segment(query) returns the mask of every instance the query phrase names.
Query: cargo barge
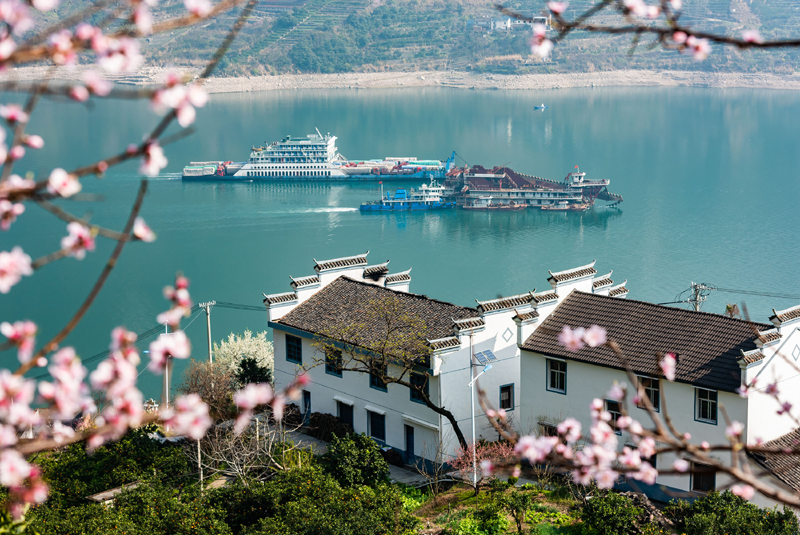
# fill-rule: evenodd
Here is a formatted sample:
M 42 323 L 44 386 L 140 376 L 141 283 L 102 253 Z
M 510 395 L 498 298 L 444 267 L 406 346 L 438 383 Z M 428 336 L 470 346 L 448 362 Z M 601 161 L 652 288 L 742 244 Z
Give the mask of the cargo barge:
M 318 131 L 303 138 L 287 136 L 281 140 L 257 147 L 252 147 L 249 160 L 245 162 L 221 161 L 192 162 L 183 169 L 182 178 L 187 181 L 210 181 L 219 182 L 304 180 L 308 181 L 371 180 L 443 180 L 450 169 L 454 166 L 455 152 L 444 162 L 437 160 L 419 160 L 414 157 L 390 157 L 372 160 L 348 160 L 338 153 L 335 136 L 323 135 Z

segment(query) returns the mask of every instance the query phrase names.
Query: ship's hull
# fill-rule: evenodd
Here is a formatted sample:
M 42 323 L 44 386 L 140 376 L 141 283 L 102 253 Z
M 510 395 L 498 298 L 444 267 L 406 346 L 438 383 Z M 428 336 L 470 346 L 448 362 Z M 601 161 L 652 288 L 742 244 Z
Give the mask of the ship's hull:
M 360 206 L 360 210 L 364 212 L 375 212 L 398 211 L 423 210 L 438 210 L 451 208 L 455 208 L 455 202 L 446 202 L 435 204 L 429 204 L 409 202 L 402 203 L 393 203 L 373 204 L 365 203 Z
M 321 182 L 348 181 L 381 181 L 404 180 L 418 180 L 429 181 L 433 179 L 439 180 L 444 178 L 445 174 L 443 171 L 421 171 L 410 174 L 394 174 L 390 173 L 382 174 L 356 174 L 333 176 L 243 176 L 214 174 L 198 175 L 189 175 L 183 174 L 182 178 L 184 181 L 207 182 Z

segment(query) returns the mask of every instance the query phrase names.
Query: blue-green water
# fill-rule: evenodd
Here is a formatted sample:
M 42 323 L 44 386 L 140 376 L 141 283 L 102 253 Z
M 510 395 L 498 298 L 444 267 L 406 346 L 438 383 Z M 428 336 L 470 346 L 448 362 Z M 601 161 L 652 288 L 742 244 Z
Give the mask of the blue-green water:
M 312 275 L 313 260 L 369 252 L 372 263 L 391 259 L 395 272 L 413 266 L 411 290 L 460 304 L 546 287 L 547 270 L 560 270 L 597 260 L 598 271 L 614 270 L 614 281 L 628 280 L 631 298 L 668 303 L 693 280 L 729 288 L 800 294 L 797 274 L 800 186 L 797 118 L 800 114 L 798 93 L 773 91 L 641 88 L 515 92 L 435 89 L 270 92 L 215 96 L 198 117 L 196 134 L 167 148 L 170 163 L 163 176 L 153 180 L 142 213 L 160 237 L 154 244 L 129 244 L 99 299 L 68 341 L 85 357 L 106 349 L 109 330 L 120 323 L 139 332 L 150 328 L 166 305 L 160 290 L 180 269 L 191 279 L 194 301 L 212 300 L 261 305 L 261 293 L 288 291 L 289 276 Z M 409 156 L 445 159 L 454 149 L 471 164 L 505 164 L 518 171 L 560 180 L 577 165 L 593 179 L 607 178 L 625 201 L 620 212 L 598 209 L 585 213 L 476 213 L 464 212 L 360 214 L 358 204 L 379 197 L 378 183 L 289 184 L 249 183 L 231 184 L 181 183 L 178 172 L 188 160 L 247 159 L 251 144 L 312 132 L 314 128 L 339 136 L 339 151 L 350 158 Z M 56 165 L 68 168 L 108 155 L 141 138 L 158 120 L 143 103 L 101 103 L 92 109 L 45 102 L 28 129 L 45 137 L 46 148 L 23 159 L 21 168 L 44 174 Z M 78 307 L 113 247 L 103 241 L 82 263 L 70 258 L 45 268 L 0 297 L 0 321 L 30 318 L 42 326 L 42 340 L 56 331 Z M 86 179 L 84 191 L 104 194 L 102 203 L 63 203 L 79 216 L 90 210 L 93 222 L 121 229 L 139 184 L 132 164 L 113 170 L 104 180 Z M 0 251 L 20 243 L 33 258 L 57 249 L 66 225 L 31 205 L 9 232 L 0 234 Z M 217 308 L 211 314 L 215 341 L 232 331 L 266 329 L 266 314 Z M 773 308 L 791 307 L 797 302 L 748 295 L 746 304 L 753 318 L 764 321 Z M 206 356 L 203 315 L 188 327 L 198 359 Z M 742 302 L 739 295 L 712 294 L 703 310 L 722 313 L 726 302 Z M 145 394 L 158 395 L 158 381 L 144 372 Z M 551 106 L 543 114 L 531 108 L 543 101 Z M 0 355 L 9 364 L 14 357 L 9 351 Z

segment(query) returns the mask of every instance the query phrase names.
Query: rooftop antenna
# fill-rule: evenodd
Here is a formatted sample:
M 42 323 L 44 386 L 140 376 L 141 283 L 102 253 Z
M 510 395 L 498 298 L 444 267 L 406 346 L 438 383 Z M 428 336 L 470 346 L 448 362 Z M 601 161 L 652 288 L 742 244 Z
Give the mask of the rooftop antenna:
M 315 126 L 315 129 L 320 138 L 324 138 L 323 137 L 319 130 Z

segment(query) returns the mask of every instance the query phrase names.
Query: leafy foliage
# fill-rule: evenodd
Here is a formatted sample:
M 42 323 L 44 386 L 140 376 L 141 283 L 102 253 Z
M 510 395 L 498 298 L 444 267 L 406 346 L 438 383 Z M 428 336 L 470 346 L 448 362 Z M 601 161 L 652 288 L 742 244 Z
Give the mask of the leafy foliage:
M 310 414 L 308 429 L 308 434 L 323 441 L 330 442 L 337 436 L 341 438 L 354 432 L 352 428 L 349 424 L 341 422 L 337 416 L 325 413 L 317 413 L 315 412 Z
M 249 358 L 255 359 L 259 367 L 265 368 L 271 375 L 274 369 L 274 350 L 272 342 L 268 340 L 266 331 L 253 335 L 252 331 L 246 330 L 242 335 L 230 333 L 227 339 L 213 345 L 213 353 L 216 362 L 230 368 L 236 376 L 239 371 L 244 359 Z
M 375 486 L 388 481 L 389 469 L 387 463 L 381 454 L 380 447 L 370 438 L 363 434 L 351 434 L 344 437 L 336 437 L 329 443 L 327 452 L 322 458 L 322 465 L 326 471 L 334 477 L 342 487 L 353 487 L 361 485 Z
M 613 533 L 619 535 L 636 535 L 638 531 L 636 521 L 641 512 L 640 508 L 635 507 L 630 499 L 613 492 L 598 494 L 587 500 L 582 513 L 583 522 L 598 535 Z
M 241 360 L 238 372 L 237 371 L 236 378 L 240 386 L 245 386 L 252 383 L 272 383 L 272 375 L 270 370 L 265 366 L 261 366 L 255 357 L 246 357 Z

